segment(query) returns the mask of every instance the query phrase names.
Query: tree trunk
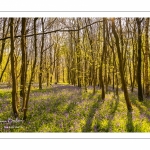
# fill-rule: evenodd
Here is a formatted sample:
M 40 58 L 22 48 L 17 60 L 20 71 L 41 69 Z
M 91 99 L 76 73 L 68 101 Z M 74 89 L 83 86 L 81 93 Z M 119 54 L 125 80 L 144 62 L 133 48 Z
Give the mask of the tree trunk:
M 0 82 L 1 82 L 3 75 L 8 65 L 10 59 L 8 58 L 10 58 L 10 54 L 9 53 L 6 64 L 0 76 Z
M 52 48 L 50 48 L 50 55 L 49 60 L 50 58 L 49 64 L 50 62 L 49 66 L 50 64 L 50 84 L 52 84 L 53 71 L 52 64 L 53 66 L 52 61 L 53 61 L 52 58 Z M 50 44 L 51 42 L 51 35 L 50 37 Z
M 149 68 L 148 70 L 149 66 L 149 62 L 148 64 L 149 56 L 149 43 L 148 39 L 149 39 L 148 33 L 149 29 L 149 18 L 146 18 L 145 27 L 145 94 L 148 98 L 149 94 L 149 80 L 148 76 Z
M 136 18 L 137 25 L 138 29 L 138 63 L 137 72 L 137 76 L 138 90 L 138 97 L 139 101 L 143 101 L 143 94 L 142 90 L 141 75 L 141 65 L 142 61 L 141 56 L 141 52 L 142 44 L 141 46 L 142 42 L 141 37 L 142 36 L 141 27 L 142 20 L 139 19 L 141 18 Z
M 19 115 L 17 105 L 18 100 L 17 89 L 17 83 L 16 74 L 15 69 L 16 71 L 15 67 L 16 69 L 15 63 L 16 65 L 15 60 L 15 56 L 14 49 L 15 51 L 14 42 L 14 20 L 15 19 L 11 18 L 10 30 L 11 44 L 11 65 L 12 81 L 12 107 L 15 118 L 17 118 Z
M 119 38 L 117 33 L 115 29 L 116 28 L 115 25 L 115 20 L 113 17 L 112 22 L 112 31 L 114 35 L 116 43 L 117 51 L 119 62 L 119 69 L 122 83 L 123 91 L 124 89 L 124 94 L 125 98 L 128 111 L 132 111 L 132 108 L 131 103 L 129 99 L 127 88 L 126 83 L 124 76 L 123 70 L 122 57 L 121 58 L 122 55 L 120 49 Z
M 42 33 L 41 42 L 42 42 L 40 56 L 40 67 L 39 80 L 39 89 L 42 89 L 42 85 L 43 73 L 43 56 L 44 42 L 44 23 L 43 18 L 41 18 L 42 28 Z
M 21 33 L 22 35 L 21 42 L 22 58 L 22 63 L 21 72 L 21 76 L 20 91 L 20 95 L 23 99 L 22 111 L 25 107 L 26 97 L 26 81 L 27 65 L 27 60 L 26 45 L 26 37 L 25 39 L 26 31 L 26 18 L 22 18 L 22 29 Z
M 102 72 L 103 70 L 103 64 L 106 47 L 105 31 L 106 23 L 106 18 L 103 18 L 103 38 L 104 42 L 103 45 L 103 49 L 101 57 L 101 62 L 99 70 L 100 70 L 100 76 L 99 74 L 100 80 L 100 82 L 102 90 L 102 100 L 106 99 L 105 98 L 105 92 L 103 78 Z
M 77 76 L 77 82 L 78 80 L 77 84 L 78 82 L 78 87 L 81 87 L 81 57 L 80 59 L 81 55 L 81 54 L 80 50 L 81 52 L 80 47 L 80 31 L 78 30 L 77 33 L 77 41 L 76 45 L 77 55 L 77 73 L 78 71 Z M 77 24 L 79 30 L 80 27 L 79 24 L 79 19 L 77 19 Z
M 3 32 L 2 37 L 2 38 L 6 37 L 8 33 L 9 29 L 9 24 L 7 28 L 8 29 L 6 29 L 6 25 L 7 19 L 9 23 L 9 19 L 5 18 L 4 17 L 3 27 L 2 31 L 3 30 L 2 34 Z M 1 45 L 0 54 L 0 66 L 2 64 L 3 56 L 5 48 L 6 42 L 6 40 L 3 40 Z M 5 29 L 6 31 L 6 32 L 5 34 Z
M 24 111 L 24 115 L 23 119 L 26 120 L 27 116 L 28 104 L 30 91 L 31 89 L 31 85 L 33 81 L 33 79 L 35 75 L 35 70 L 37 59 L 37 41 L 36 28 L 36 24 L 37 18 L 35 18 L 34 21 L 34 44 L 35 54 L 34 61 L 33 65 L 30 79 L 28 87 L 27 95 L 26 99 L 26 103 Z

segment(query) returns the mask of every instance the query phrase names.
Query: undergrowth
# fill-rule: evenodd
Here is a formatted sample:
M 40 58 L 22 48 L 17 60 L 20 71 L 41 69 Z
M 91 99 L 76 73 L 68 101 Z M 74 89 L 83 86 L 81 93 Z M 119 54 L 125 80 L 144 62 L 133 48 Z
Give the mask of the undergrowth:
M 87 92 L 79 88 L 68 85 L 57 85 L 57 86 L 42 90 L 34 89 L 31 91 L 29 103 L 28 117 L 25 122 L 17 122 L 4 124 L 0 122 L 0 131 L 3 132 L 150 132 L 150 100 L 146 99 L 142 102 L 139 102 L 136 95 L 130 93 L 130 99 L 132 104 L 133 110 L 131 114 L 127 110 L 123 92 L 119 92 L 119 97 L 114 96 L 114 93 L 112 92 L 107 93 L 104 101 L 101 100 L 101 92 L 99 89 L 93 96 L 92 89 L 88 89 Z M 0 121 L 8 120 L 8 118 L 14 119 L 12 114 L 11 101 L 11 91 L 7 89 L 2 89 L 0 92 Z M 8 129 L 4 129 L 4 125 L 5 126 L 13 127 Z M 23 114 L 20 114 L 19 120 L 22 120 Z

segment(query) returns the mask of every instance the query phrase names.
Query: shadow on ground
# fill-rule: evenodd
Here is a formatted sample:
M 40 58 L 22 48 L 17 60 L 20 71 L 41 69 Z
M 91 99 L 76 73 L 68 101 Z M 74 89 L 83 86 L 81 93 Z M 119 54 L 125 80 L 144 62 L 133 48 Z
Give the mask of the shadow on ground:
M 101 100 L 99 99 L 98 98 L 97 102 L 94 103 L 91 108 L 89 112 L 85 126 L 82 128 L 82 132 L 91 132 L 92 130 L 92 122 L 97 109 L 100 109 Z
M 134 129 L 132 117 L 132 112 L 127 112 L 127 123 L 126 124 L 127 132 L 134 132 Z

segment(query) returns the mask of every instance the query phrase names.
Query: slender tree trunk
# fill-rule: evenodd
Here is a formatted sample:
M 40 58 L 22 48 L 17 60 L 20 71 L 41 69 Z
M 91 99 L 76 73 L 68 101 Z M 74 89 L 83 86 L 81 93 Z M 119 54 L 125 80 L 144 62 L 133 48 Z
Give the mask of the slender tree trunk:
M 129 69 L 130 80 L 131 90 L 133 86 L 132 73 L 131 66 L 131 62 L 128 61 Z
M 60 70 L 59 72 L 60 66 L 60 61 L 59 50 L 57 50 L 57 57 L 56 62 L 55 75 L 55 79 L 58 84 L 59 82 L 59 78 L 60 74 L 59 76 Z
M 92 65 L 91 64 L 91 69 L 92 73 L 91 71 L 91 76 L 93 88 L 93 94 L 95 94 L 96 90 L 96 74 L 95 61 L 94 46 L 93 42 L 94 44 L 94 40 L 92 35 L 93 33 L 92 28 L 90 25 L 90 29 L 89 31 L 87 27 L 86 29 L 88 34 L 88 37 L 90 45 L 90 50 L 91 50 L 90 54 L 92 59 L 91 63 Z M 90 19 L 88 19 L 89 25 L 90 23 Z M 86 24 L 87 26 L 87 23 Z
M 49 72 L 46 73 L 47 83 L 47 88 L 50 84 L 49 75 Z
M 34 61 L 33 65 L 30 79 L 28 87 L 27 95 L 26 99 L 26 103 L 24 111 L 24 115 L 23 119 L 26 120 L 27 116 L 28 104 L 30 91 L 31 89 L 31 85 L 33 81 L 33 79 L 35 75 L 35 70 L 37 59 L 37 42 L 36 27 L 36 22 L 38 18 L 35 18 L 34 21 L 34 44 L 35 54 Z
M 148 75 L 149 69 L 148 70 L 149 66 L 149 60 L 148 62 L 149 58 L 149 43 L 148 39 L 149 39 L 148 33 L 149 29 L 149 18 L 146 18 L 145 27 L 145 93 L 148 98 L 149 94 L 149 79 Z
M 64 66 L 62 66 L 63 79 L 63 83 L 65 83 L 65 77 Z
M 26 45 L 26 37 L 25 39 L 26 31 L 26 18 L 22 18 L 22 29 L 21 33 L 22 35 L 21 42 L 22 58 L 22 63 L 21 72 L 21 76 L 20 91 L 20 95 L 23 99 L 22 111 L 24 109 L 26 100 L 26 81 L 27 65 L 27 60 Z
M 115 67 L 114 69 L 115 65 L 115 56 L 114 55 L 115 55 L 113 51 L 113 89 L 114 89 L 115 83 Z
M 132 108 L 131 103 L 129 99 L 127 88 L 125 78 L 124 79 L 123 66 L 122 61 L 123 61 L 121 56 L 122 56 L 120 49 L 119 40 L 118 34 L 117 33 L 115 29 L 116 28 L 115 25 L 115 21 L 113 17 L 112 22 L 112 31 L 114 35 L 116 43 L 117 51 L 119 62 L 119 69 L 122 83 L 123 91 L 124 89 L 124 94 L 125 98 L 128 111 L 132 111 Z
M 145 65 L 143 61 L 142 66 L 142 70 L 143 74 L 142 72 L 142 77 L 144 80 L 145 74 Z M 144 86 L 145 88 L 145 81 L 143 81 L 142 86 L 143 88 L 141 89 L 144 91 L 142 91 L 144 95 L 145 90 Z M 143 53 L 144 53 L 144 52 L 143 51 Z
M 18 100 L 17 89 L 17 82 L 16 73 L 15 70 L 16 70 L 15 66 L 16 68 L 15 63 L 16 65 L 15 60 L 15 56 L 14 49 L 15 51 L 14 42 L 14 20 L 15 19 L 11 18 L 10 32 L 11 42 L 11 65 L 12 81 L 12 107 L 15 118 L 17 118 L 19 115 L 17 105 Z
M 7 26 L 7 29 L 6 29 L 6 22 L 7 22 L 7 19 L 9 23 L 9 19 L 6 18 L 4 18 L 4 22 L 3 22 L 3 28 L 2 28 L 2 31 L 3 31 L 2 38 L 6 37 L 8 33 L 9 30 L 9 25 Z M 2 60 L 3 60 L 3 54 L 4 54 L 5 45 L 6 45 L 6 40 L 3 40 L 1 45 L 1 49 L 0 49 L 0 66 L 2 64 Z M 6 30 L 6 31 L 5 31 Z M 6 33 L 5 32 L 6 32 Z
M 100 76 L 99 74 L 100 80 L 102 91 L 102 100 L 106 99 L 105 98 L 105 92 L 103 78 L 102 73 L 103 69 L 103 65 L 104 57 L 106 49 L 106 43 L 105 32 L 106 22 L 106 18 L 103 18 L 103 39 L 104 41 L 102 54 L 101 58 L 101 62 L 99 70 L 100 70 Z
M 50 59 L 49 57 L 50 61 L 49 60 L 50 64 L 50 84 L 52 84 L 53 71 L 53 69 L 52 64 L 53 66 L 52 61 L 52 48 L 50 48 Z M 51 41 L 51 37 L 50 35 L 50 39 Z
M 78 81 L 77 84 L 78 82 L 78 87 L 81 87 L 81 60 L 80 56 L 81 58 L 80 45 L 80 31 L 78 30 L 77 33 L 77 43 L 76 47 L 77 51 L 77 66 L 78 74 L 77 75 Z M 79 23 L 79 19 L 77 19 L 78 28 L 79 29 L 80 28 Z
M 138 29 L 138 61 L 137 76 L 138 90 L 138 97 L 139 101 L 143 101 L 143 94 L 142 90 L 141 75 L 141 65 L 142 61 L 141 56 L 142 41 L 141 37 L 142 35 L 141 26 L 142 20 L 139 19 L 141 18 L 136 18 L 137 25 Z
M 115 77 L 116 76 L 116 96 L 118 96 L 118 76 L 117 73 L 116 73 Z M 117 72 L 117 71 L 116 71 Z
M 42 42 L 40 56 L 40 67 L 39 80 L 39 89 L 42 89 L 42 85 L 43 73 L 43 56 L 44 42 L 44 23 L 43 18 L 41 18 L 42 28 L 42 36 L 41 40 Z
M 41 18 L 42 28 L 42 33 L 41 42 L 42 42 L 40 56 L 40 67 L 39 80 L 39 89 L 42 89 L 42 85 L 43 73 L 43 56 L 44 42 L 44 23 L 43 18 Z
M 137 50 L 137 46 L 135 46 L 133 38 L 132 39 L 132 49 L 133 47 L 132 53 L 133 51 L 132 58 L 132 66 L 133 72 L 132 77 L 133 75 L 132 79 L 133 77 L 133 82 L 131 91 L 133 92 L 135 84 L 135 81 L 136 77 L 135 79 L 136 73 L 136 67 L 137 69 L 136 64 L 135 57 L 135 53 Z M 135 30 L 135 26 L 134 29 L 134 33 L 137 32 Z M 135 40 L 136 38 L 136 34 L 133 35 L 135 35 Z
M 3 70 L 0 76 L 0 82 L 1 82 L 3 75 L 7 67 L 9 62 L 10 55 L 9 53 L 7 60 L 7 61 Z
M 84 82 L 85 92 L 87 92 L 87 53 L 85 49 L 85 51 L 84 64 Z

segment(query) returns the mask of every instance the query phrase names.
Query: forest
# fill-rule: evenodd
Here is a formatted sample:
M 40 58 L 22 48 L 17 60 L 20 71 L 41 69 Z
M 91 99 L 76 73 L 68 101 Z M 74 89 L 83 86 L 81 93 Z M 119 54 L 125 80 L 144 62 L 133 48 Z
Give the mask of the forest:
M 54 17 L 48 18 L 21 18 L 0 18 L 0 132 L 150 132 L 150 58 L 149 41 L 150 39 L 149 18 L 93 18 L 81 18 L 83 17 L 63 18 Z

